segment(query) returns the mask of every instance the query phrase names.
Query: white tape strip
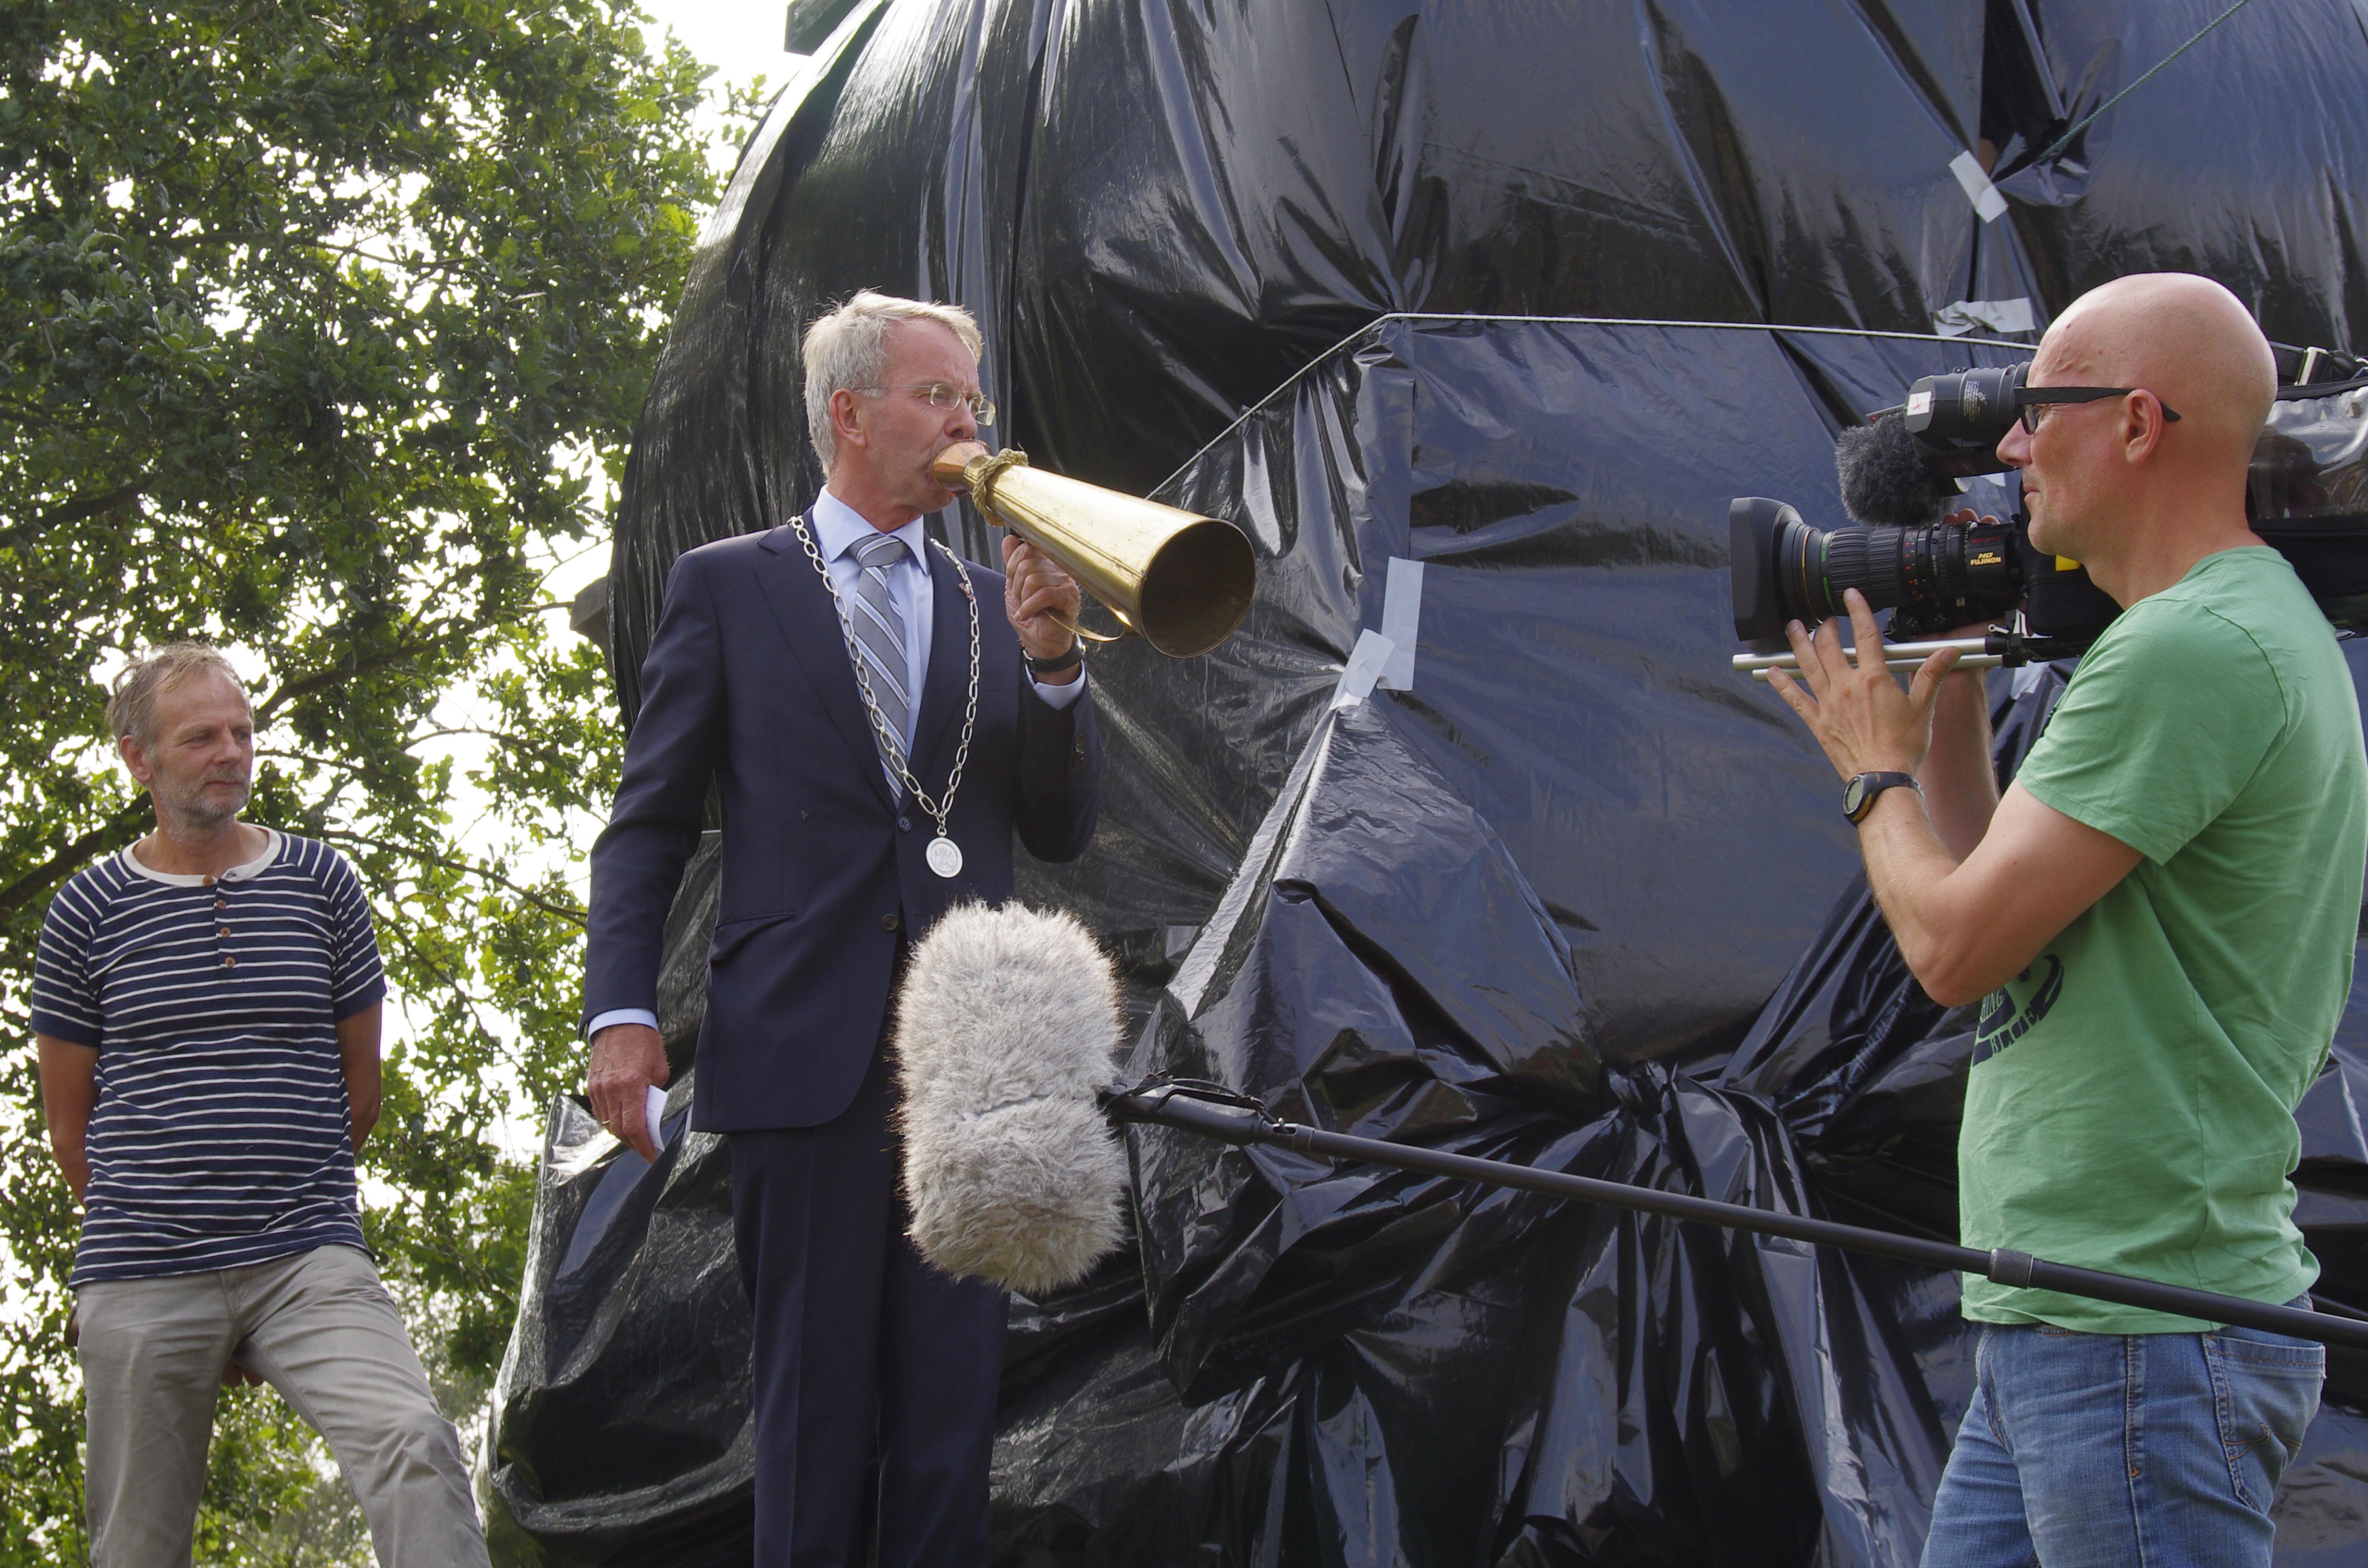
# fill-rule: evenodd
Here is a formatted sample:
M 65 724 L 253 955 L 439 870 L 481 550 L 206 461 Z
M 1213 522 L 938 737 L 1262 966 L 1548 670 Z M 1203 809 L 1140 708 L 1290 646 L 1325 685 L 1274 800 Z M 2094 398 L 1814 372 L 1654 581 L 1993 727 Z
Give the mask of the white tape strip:
M 1396 648 L 1391 639 L 1369 629 L 1360 633 L 1339 678 L 1329 708 L 1337 710 L 1353 706 L 1365 700 Z
M 1941 336 L 1963 335 L 1978 328 L 1993 333 L 2009 335 L 2032 333 L 2036 327 L 2035 312 L 2028 297 L 1998 301 L 1959 301 L 1934 313 L 1935 331 Z
M 1972 201 L 1978 217 L 1985 222 L 1994 222 L 2008 210 L 2006 199 L 1991 182 L 1975 155 L 1970 151 L 1957 154 L 1949 166 Z
M 1387 562 L 1381 634 L 1394 643 L 1395 649 L 1376 683 L 1385 690 L 1410 690 L 1413 685 L 1420 612 L 1424 566 L 1419 561 L 1393 557 Z

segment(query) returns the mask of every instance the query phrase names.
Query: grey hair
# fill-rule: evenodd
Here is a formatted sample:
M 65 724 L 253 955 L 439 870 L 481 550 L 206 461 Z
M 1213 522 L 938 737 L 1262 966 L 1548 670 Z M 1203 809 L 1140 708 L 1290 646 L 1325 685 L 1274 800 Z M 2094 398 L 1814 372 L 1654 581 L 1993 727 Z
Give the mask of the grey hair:
M 808 325 L 803 339 L 805 408 L 811 441 L 826 475 L 836 460 L 836 440 L 830 405 L 837 392 L 875 386 L 884 368 L 889 333 L 900 323 L 916 320 L 933 321 L 950 329 L 974 360 L 983 353 L 984 337 L 974 317 L 961 307 L 899 298 L 864 289 Z
M 227 659 L 215 647 L 199 642 L 183 641 L 164 644 L 133 660 L 115 677 L 106 712 L 110 733 L 119 739 L 132 737 L 146 744 L 155 739 L 155 706 L 159 698 L 198 674 L 210 671 L 227 680 L 245 698 L 246 686 Z

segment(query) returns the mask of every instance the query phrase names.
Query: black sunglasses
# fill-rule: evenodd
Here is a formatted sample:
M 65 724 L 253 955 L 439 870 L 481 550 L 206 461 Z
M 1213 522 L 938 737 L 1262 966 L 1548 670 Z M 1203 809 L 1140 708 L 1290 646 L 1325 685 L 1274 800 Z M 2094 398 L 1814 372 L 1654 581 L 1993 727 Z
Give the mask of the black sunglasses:
M 2018 383 L 2014 395 L 2020 421 L 2027 433 L 2034 435 L 2038 432 L 2042 408 L 2051 404 L 2084 403 L 2126 395 L 2143 389 L 2130 388 L 2066 387 L 2030 388 Z M 2160 403 L 2167 422 L 2177 422 L 2181 416 L 2166 403 Z

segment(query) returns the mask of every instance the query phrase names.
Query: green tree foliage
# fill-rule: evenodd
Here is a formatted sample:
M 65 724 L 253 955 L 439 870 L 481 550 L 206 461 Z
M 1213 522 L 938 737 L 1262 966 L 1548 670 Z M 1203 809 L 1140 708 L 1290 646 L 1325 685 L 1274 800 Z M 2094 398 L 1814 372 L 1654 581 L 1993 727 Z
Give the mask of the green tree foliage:
M 569 631 L 541 582 L 552 553 L 597 533 L 714 176 L 695 111 L 703 73 L 680 48 L 646 50 L 630 0 L 13 0 L 0 10 L 0 1017 L 13 1040 L 0 1089 L 0 1400 L 6 1407 L 0 1564 L 81 1561 L 78 1378 L 61 1339 L 76 1213 L 47 1157 L 25 1009 L 36 937 L 50 895 L 67 875 L 144 832 L 149 815 L 105 746 L 100 679 L 131 650 L 191 633 L 218 641 L 255 675 L 262 758 L 253 818 L 329 839 L 362 869 L 410 1037 L 389 1059 L 386 1113 L 364 1163 L 367 1222 L 430 1365 L 462 1415 L 498 1361 L 515 1304 L 532 1173 L 513 1154 L 544 1099 L 580 1070 L 573 1030 L 583 910 L 569 843 L 614 787 L 616 716 L 597 652 Z M 318 1446 L 268 1390 L 225 1396 L 198 1553 L 208 1563 L 368 1561 Z M 723 105 L 726 131 L 751 105 Z

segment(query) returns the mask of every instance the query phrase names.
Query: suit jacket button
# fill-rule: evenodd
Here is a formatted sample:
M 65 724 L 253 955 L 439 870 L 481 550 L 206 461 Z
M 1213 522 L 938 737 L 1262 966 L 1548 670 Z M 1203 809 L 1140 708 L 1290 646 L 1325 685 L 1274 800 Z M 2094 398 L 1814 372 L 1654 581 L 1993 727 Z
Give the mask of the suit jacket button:
M 881 924 L 883 931 L 893 933 L 898 930 L 900 923 L 898 915 L 892 913 L 882 916 Z
M 898 816 L 896 824 L 900 831 L 909 831 L 911 827 L 911 823 L 908 816 Z

